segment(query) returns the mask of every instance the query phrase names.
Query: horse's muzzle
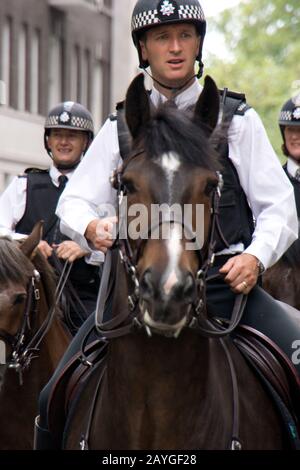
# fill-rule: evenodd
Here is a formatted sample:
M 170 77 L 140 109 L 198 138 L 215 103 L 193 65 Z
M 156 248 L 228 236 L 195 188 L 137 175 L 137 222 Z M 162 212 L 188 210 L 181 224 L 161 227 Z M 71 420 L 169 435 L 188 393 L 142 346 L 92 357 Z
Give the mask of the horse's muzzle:
M 140 299 L 141 321 L 149 328 L 156 333 L 163 334 L 167 336 L 178 336 L 183 328 L 189 323 L 191 307 L 195 301 L 196 295 L 196 284 L 193 276 L 189 273 L 181 273 L 177 276 L 177 280 L 168 291 L 165 289 L 165 285 L 160 276 L 148 269 L 141 278 L 140 287 Z

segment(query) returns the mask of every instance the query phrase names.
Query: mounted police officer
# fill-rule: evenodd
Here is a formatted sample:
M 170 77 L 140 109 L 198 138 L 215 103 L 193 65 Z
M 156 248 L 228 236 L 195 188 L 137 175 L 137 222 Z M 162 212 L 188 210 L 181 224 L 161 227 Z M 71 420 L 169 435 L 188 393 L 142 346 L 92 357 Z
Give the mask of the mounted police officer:
M 59 273 L 64 262 L 74 262 L 70 275 L 70 282 L 67 287 L 68 293 L 64 307 L 68 309 L 70 328 L 73 333 L 94 309 L 99 285 L 98 267 L 85 261 L 88 252 L 80 247 L 75 241 L 71 240 L 60 232 L 59 220 L 55 213 L 58 200 L 65 186 L 73 175 L 75 170 L 93 139 L 94 134 L 92 117 L 88 110 L 78 103 L 70 102 L 65 102 L 57 105 L 49 113 L 45 121 L 44 142 L 46 151 L 52 160 L 52 164 L 48 170 L 33 168 L 27 169 L 24 174 L 14 179 L 0 198 L 0 230 L 2 234 L 15 232 L 13 238 L 29 234 L 37 221 L 44 220 L 43 240 L 39 243 L 39 248 L 43 255 L 53 263 Z M 88 262 L 94 262 L 91 258 Z
M 229 245 L 219 240 L 214 270 L 222 273 L 223 279 L 212 281 L 208 286 L 208 299 L 211 309 L 216 315 L 229 317 L 236 293 L 250 293 L 247 307 L 243 318 L 245 322 L 268 334 L 284 348 L 291 358 L 293 340 L 300 339 L 300 328 L 288 316 L 282 307 L 256 285 L 260 273 L 275 262 L 295 239 L 297 235 L 297 220 L 293 190 L 270 144 L 261 121 L 255 111 L 243 103 L 239 103 L 229 130 L 229 145 L 223 157 L 225 186 L 221 201 L 221 227 Z M 205 17 L 198 0 L 138 0 L 132 14 L 132 37 L 138 52 L 140 66 L 144 71 L 150 66 L 153 85 L 150 95 L 151 104 L 155 107 L 162 102 L 172 100 L 179 109 L 191 108 L 197 101 L 202 89 L 197 79 L 202 73 L 202 50 L 206 29 Z M 123 110 L 120 105 L 118 115 L 107 120 L 88 151 L 88 157 L 82 161 L 73 178 L 60 199 L 57 212 L 61 220 L 61 230 L 71 238 L 76 239 L 85 250 L 88 246 L 105 253 L 113 244 L 112 230 L 115 219 L 101 216 L 101 206 L 107 203 L 116 204 L 116 193 L 110 184 L 110 174 L 122 164 L 122 135 L 118 135 L 118 117 Z M 93 319 L 89 319 L 82 327 L 62 361 L 60 369 L 80 346 L 84 337 L 91 327 Z M 58 373 L 59 369 L 41 395 L 41 428 L 47 429 L 47 418 L 45 414 L 45 401 Z M 193 68 L 198 61 L 198 72 Z M 257 225 L 253 228 L 253 215 Z M 97 184 L 93 183 L 97 174 Z
M 283 139 L 283 147 L 282 145 L 283 152 L 287 159 L 284 169 L 294 188 L 297 210 L 298 218 L 300 218 L 300 92 L 298 95 L 288 100 L 282 107 L 279 118 L 279 124 Z
M 277 261 L 297 236 L 298 228 L 293 189 L 282 169 L 268 139 L 262 123 L 256 112 L 244 103 L 237 107 L 229 129 L 229 145 L 222 159 L 225 183 L 221 201 L 221 228 L 228 244 L 218 239 L 216 260 L 214 270 L 220 271 L 224 278 L 210 283 L 208 287 L 208 301 L 214 313 L 228 317 L 232 309 L 235 293 L 250 294 L 244 317 L 245 322 L 252 325 L 269 335 L 283 347 L 291 358 L 293 352 L 292 345 L 295 340 L 300 338 L 300 332 L 295 338 L 295 325 L 281 329 L 277 328 L 276 311 L 281 323 L 286 316 L 282 308 L 270 298 L 264 295 L 256 285 L 260 274 Z M 140 66 L 144 71 L 150 66 L 153 85 L 150 96 L 153 106 L 170 99 L 180 108 L 189 108 L 195 104 L 202 89 L 196 77 L 202 74 L 202 50 L 206 29 L 205 17 L 198 0 L 163 1 L 151 0 L 138 0 L 132 14 L 132 37 L 138 52 Z M 109 176 L 121 163 L 117 121 L 109 118 L 89 149 L 88 158 L 82 162 L 70 184 L 63 194 L 58 206 L 58 213 L 62 221 L 61 228 L 71 238 L 76 238 L 83 247 L 91 246 L 105 253 L 112 244 L 112 219 L 102 219 L 97 209 L 101 203 L 115 202 L 115 191 L 110 187 Z M 91 184 L 95 174 L 99 175 L 97 185 Z M 198 75 L 194 72 L 195 59 L 198 63 Z M 229 101 L 236 96 L 229 93 Z M 253 219 L 257 222 L 254 228 Z

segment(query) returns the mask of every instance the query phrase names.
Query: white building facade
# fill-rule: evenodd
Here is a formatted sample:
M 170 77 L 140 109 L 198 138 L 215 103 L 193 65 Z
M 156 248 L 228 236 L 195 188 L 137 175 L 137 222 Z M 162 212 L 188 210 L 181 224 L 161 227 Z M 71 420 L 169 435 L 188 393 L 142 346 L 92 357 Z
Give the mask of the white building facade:
M 23 172 L 25 168 L 34 166 L 47 167 L 49 163 L 43 144 L 43 127 L 46 114 L 56 103 L 67 100 L 78 101 L 88 108 L 92 113 L 97 131 L 109 113 L 113 111 L 115 102 L 122 99 L 130 81 L 137 72 L 137 56 L 131 41 L 130 28 L 130 15 L 136 0 L 9 0 L 0 0 L 0 193 L 7 185 L 13 176 Z

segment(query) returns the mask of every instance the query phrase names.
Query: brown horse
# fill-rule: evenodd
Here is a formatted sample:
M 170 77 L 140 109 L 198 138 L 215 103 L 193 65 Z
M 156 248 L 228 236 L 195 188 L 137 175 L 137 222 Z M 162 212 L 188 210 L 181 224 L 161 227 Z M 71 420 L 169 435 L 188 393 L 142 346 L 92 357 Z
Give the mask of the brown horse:
M 52 374 L 70 341 L 70 336 L 63 325 L 58 311 L 51 308 L 54 302 L 54 296 L 56 285 L 52 269 L 44 257 L 35 249 L 40 240 L 41 224 L 37 224 L 31 235 L 21 244 L 5 238 L 0 238 L 0 336 L 2 351 L 5 351 L 5 356 L 1 362 L 6 364 L 0 366 L 1 372 L 0 397 L 0 450 L 24 450 L 33 449 L 34 420 L 37 413 L 39 393 Z
M 300 240 L 298 239 L 293 244 L 276 264 L 267 270 L 266 271 L 263 276 L 263 288 L 276 299 L 286 303 L 300 310 Z
M 234 328 L 234 321 L 226 332 L 206 317 L 203 273 L 209 263 L 210 239 L 213 228 L 212 207 L 219 194 L 219 165 L 212 143 L 217 137 L 212 132 L 217 123 L 219 114 L 219 93 L 213 81 L 208 77 L 192 118 L 168 106 L 162 107 L 151 115 L 148 95 L 144 89 L 143 80 L 139 75 L 131 84 L 126 97 L 126 120 L 133 139 L 132 154 L 114 179 L 119 191 L 121 214 L 126 192 L 128 212 L 127 228 L 129 237 L 119 241 L 119 249 L 112 252 L 113 275 L 110 279 L 115 286 L 112 303 L 113 320 L 107 323 L 98 321 L 98 330 L 109 339 L 106 367 L 101 372 L 92 374 L 82 393 L 70 409 L 65 430 L 65 449 L 153 449 L 280 449 L 284 446 L 280 420 L 263 386 L 227 334 Z M 134 222 L 133 209 L 146 207 L 148 215 L 154 204 L 190 208 L 190 218 L 182 220 L 171 209 L 155 219 L 145 216 L 139 220 L 143 228 L 139 237 L 133 237 Z M 203 243 L 195 236 L 202 230 L 197 224 L 197 210 L 203 208 Z M 162 236 L 164 231 L 169 232 L 167 237 Z

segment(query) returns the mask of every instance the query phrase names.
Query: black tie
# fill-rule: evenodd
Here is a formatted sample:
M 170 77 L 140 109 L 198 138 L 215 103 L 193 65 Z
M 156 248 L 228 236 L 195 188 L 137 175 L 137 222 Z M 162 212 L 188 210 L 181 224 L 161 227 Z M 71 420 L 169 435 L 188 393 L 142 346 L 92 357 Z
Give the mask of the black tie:
M 59 185 L 59 189 L 61 193 L 64 189 L 68 180 L 68 177 L 64 175 L 60 175 L 58 179 Z
M 295 178 L 299 183 L 300 181 L 300 168 L 298 168 L 295 174 Z

